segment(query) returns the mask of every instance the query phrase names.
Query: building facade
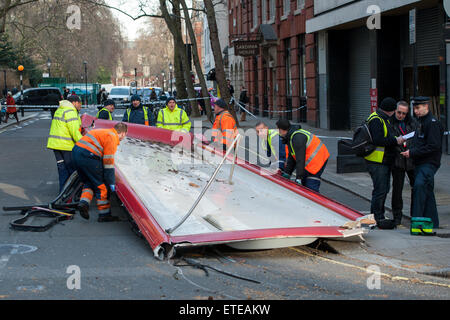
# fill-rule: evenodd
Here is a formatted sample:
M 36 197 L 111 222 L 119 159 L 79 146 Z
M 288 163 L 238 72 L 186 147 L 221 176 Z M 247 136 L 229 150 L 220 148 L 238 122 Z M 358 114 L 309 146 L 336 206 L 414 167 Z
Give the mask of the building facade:
M 243 59 L 244 82 L 250 96 L 250 111 L 263 116 L 287 118 L 296 122 L 303 121 L 315 126 L 318 122 L 316 87 L 315 34 L 306 34 L 305 23 L 307 18 L 313 15 L 313 0 L 251 0 L 245 1 L 229 0 L 230 46 L 235 56 L 242 56 L 237 62 L 240 72 L 240 63 Z M 246 50 L 252 46 L 252 50 Z
M 448 18 L 443 6 L 443 1 L 433 0 L 398 0 L 394 1 L 384 0 L 314 0 L 314 14 L 306 21 L 306 32 L 315 36 L 317 40 L 317 87 L 319 100 L 319 126 L 328 129 L 352 129 L 366 119 L 384 97 L 388 97 L 409 102 L 414 95 L 428 96 L 432 98 L 432 111 L 448 128 L 447 65 L 450 61 L 446 57 L 445 24 Z
M 228 22 L 229 24 L 227 5 L 226 3 L 218 2 L 214 5 L 217 27 L 219 31 L 219 39 L 220 45 L 222 50 L 226 52 L 228 44 Z M 204 67 L 205 78 L 208 72 L 215 68 L 215 62 L 211 46 L 209 26 L 207 19 L 206 14 L 203 14 L 203 55 L 202 64 Z M 205 79 L 208 87 L 215 88 L 216 85 L 214 81 L 209 81 Z M 225 72 L 228 76 L 228 65 L 224 61 Z

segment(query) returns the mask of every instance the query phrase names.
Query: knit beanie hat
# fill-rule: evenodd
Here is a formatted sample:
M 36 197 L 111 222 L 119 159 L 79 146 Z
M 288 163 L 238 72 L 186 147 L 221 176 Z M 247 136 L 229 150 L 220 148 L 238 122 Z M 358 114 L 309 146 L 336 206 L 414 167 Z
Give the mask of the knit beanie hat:
M 381 109 L 388 112 L 395 111 L 397 107 L 397 103 L 396 102 L 393 98 L 388 97 L 384 99 L 383 99 L 380 105 L 380 109 Z

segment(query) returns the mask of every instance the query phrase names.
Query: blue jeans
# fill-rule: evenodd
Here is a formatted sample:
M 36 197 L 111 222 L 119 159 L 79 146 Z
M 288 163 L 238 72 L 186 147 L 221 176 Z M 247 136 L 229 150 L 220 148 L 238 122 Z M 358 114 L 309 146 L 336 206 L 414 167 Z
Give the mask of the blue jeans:
M 374 163 L 366 161 L 368 171 L 371 177 L 373 183 L 373 187 L 371 203 L 371 213 L 374 214 L 375 220 L 377 221 L 385 219 L 385 201 L 390 189 L 390 181 L 391 169 L 389 165 Z
M 424 217 L 431 218 L 433 223 L 434 228 L 439 228 L 439 221 L 435 197 L 434 192 L 434 177 L 438 169 L 437 167 L 431 164 L 424 164 L 416 166 L 415 171 L 415 181 L 413 189 L 413 200 L 412 217 Z
M 56 158 L 59 177 L 59 182 L 60 190 L 61 192 L 63 188 L 65 183 L 75 170 L 72 160 L 72 152 L 70 151 L 53 150 Z
M 320 170 L 315 174 L 314 175 L 305 170 L 305 175 L 303 179 L 302 180 L 302 184 L 303 186 L 319 193 L 319 191 L 321 183 L 321 175 L 322 175 L 324 171 L 328 161 L 326 161 Z

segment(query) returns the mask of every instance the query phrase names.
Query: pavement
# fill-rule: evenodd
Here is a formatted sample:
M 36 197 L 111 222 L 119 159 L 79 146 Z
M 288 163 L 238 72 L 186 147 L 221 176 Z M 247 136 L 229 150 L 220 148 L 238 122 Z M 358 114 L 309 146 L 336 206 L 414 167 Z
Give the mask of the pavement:
M 409 206 L 411 198 L 411 190 L 406 180 L 403 192 L 403 198 L 404 204 L 402 225 L 394 230 L 386 230 L 374 229 L 364 236 L 365 242 L 359 245 L 345 242 L 329 241 L 330 245 L 339 253 L 355 259 L 424 274 L 434 275 L 449 278 L 450 274 L 450 178 L 450 155 L 443 153 L 442 164 L 435 177 L 435 192 L 440 222 L 440 228 L 435 230 L 438 236 L 434 237 L 413 236 L 409 234 L 410 218 Z M 322 177 L 324 182 L 332 184 L 368 201 L 367 202 L 367 210 L 361 213 L 369 215 L 372 189 L 372 181 L 368 172 L 337 173 L 336 157 L 338 153 L 337 148 L 337 143 L 340 139 L 352 137 L 353 132 L 349 130 L 345 131 L 336 131 L 317 128 L 301 123 L 302 128 L 316 134 L 326 145 L 330 153 L 330 158 Z M 257 122 L 262 120 L 271 128 L 276 128 L 277 119 L 261 118 L 253 118 L 247 114 L 247 120 L 239 124 L 244 131 L 254 128 Z M 391 191 L 385 203 L 387 217 L 392 217 L 391 208 Z M 203 127 L 211 128 L 211 124 L 203 116 L 202 121 Z M 195 127 L 196 119 L 192 119 Z
M 34 112 L 32 113 L 25 113 L 24 117 L 21 116 L 20 112 L 18 112 L 19 122 L 19 124 L 17 124 L 17 122 L 15 118 L 12 118 L 8 119 L 8 123 L 1 122 L 0 125 L 0 130 L 6 129 L 15 126 L 20 126 L 29 120 L 33 119 L 39 114 Z

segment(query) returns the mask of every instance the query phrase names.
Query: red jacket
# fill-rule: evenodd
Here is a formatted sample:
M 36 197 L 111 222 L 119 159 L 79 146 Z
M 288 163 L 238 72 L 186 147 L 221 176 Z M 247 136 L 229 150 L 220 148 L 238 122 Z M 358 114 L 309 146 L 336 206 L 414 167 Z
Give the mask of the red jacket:
M 8 106 L 13 106 L 15 105 L 15 101 L 13 97 L 11 96 L 7 96 L 6 100 L 8 108 L 7 106 L 7 113 L 13 113 L 17 112 L 17 111 L 16 107 L 10 107 Z

